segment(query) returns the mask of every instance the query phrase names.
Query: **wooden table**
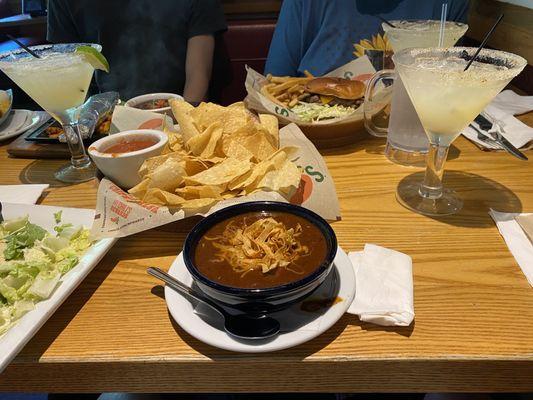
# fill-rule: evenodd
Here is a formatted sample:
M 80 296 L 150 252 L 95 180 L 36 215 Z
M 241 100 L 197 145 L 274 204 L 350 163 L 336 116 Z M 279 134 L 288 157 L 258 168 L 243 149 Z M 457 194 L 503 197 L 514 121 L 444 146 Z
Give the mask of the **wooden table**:
M 464 138 L 459 138 L 450 153 L 445 182 L 459 192 L 466 204 L 460 214 L 442 219 L 433 219 L 412 213 L 398 204 L 394 195 L 397 184 L 404 177 L 419 170 L 393 165 L 382 156 L 383 142 L 372 137 L 352 147 L 323 152 L 336 183 L 343 219 L 333 224 L 341 246 L 348 251 L 361 249 L 365 243 L 374 243 L 407 253 L 414 259 L 415 322 L 408 328 L 386 328 L 360 322 L 357 317 L 346 314 L 334 327 L 314 340 L 292 349 L 264 355 L 249 355 L 227 352 L 205 345 L 186 334 L 169 316 L 159 282 L 146 274 L 146 266 L 157 265 L 167 269 L 181 248 L 185 236 L 196 220 L 186 220 L 119 240 L 111 251 L 38 333 L 0 377 L 0 390 L 39 391 L 251 392 L 298 391 L 336 392 L 369 391 L 533 391 L 533 292 L 486 211 L 490 208 L 507 211 L 533 211 L 533 163 L 520 161 L 504 153 L 482 152 Z M 62 162 L 8 159 L 3 145 L 0 149 L 0 183 L 52 182 L 52 173 Z M 51 187 L 41 203 L 78 207 L 94 207 L 97 181 L 71 186 Z M 533 126 L 532 114 L 525 118 Z

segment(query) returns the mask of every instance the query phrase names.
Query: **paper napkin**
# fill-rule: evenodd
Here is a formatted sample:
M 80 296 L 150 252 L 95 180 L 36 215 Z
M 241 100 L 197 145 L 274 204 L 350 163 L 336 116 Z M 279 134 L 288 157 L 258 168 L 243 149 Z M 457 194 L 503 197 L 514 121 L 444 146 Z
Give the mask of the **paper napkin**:
M 513 116 L 518 115 L 533 110 L 533 96 L 521 96 L 507 89 L 501 93 L 486 107 L 482 113 L 486 118 L 494 124 L 491 132 L 495 131 L 499 132 L 511 143 L 517 148 L 521 148 L 525 147 L 533 141 L 533 129 Z M 464 129 L 462 133 L 467 138 L 483 148 L 492 149 L 500 149 L 499 145 L 494 145 L 478 139 L 478 132 L 469 126 Z M 479 128 L 478 123 L 472 122 L 475 127 Z
M 510 251 L 519 265 L 531 286 L 533 286 L 533 245 L 515 218 L 521 215 L 527 215 L 529 214 L 507 213 L 499 212 L 491 209 L 489 213 L 495 222 L 501 235 L 502 235 Z
M 3 202 L 25 204 L 35 204 L 41 195 L 43 191 L 50 186 L 47 184 L 23 184 L 19 185 L 0 185 L 0 201 Z
M 517 216 L 516 215 L 515 219 L 521 227 L 526 235 L 530 240 L 533 245 L 533 214 L 522 214 Z
M 355 299 L 347 311 L 352 314 L 356 314 L 363 321 L 386 326 L 409 326 L 414 318 L 412 263 L 411 257 L 405 254 L 396 251 L 371 244 L 366 244 L 362 252 L 349 252 L 349 257 L 354 267 L 356 278 L 356 292 Z

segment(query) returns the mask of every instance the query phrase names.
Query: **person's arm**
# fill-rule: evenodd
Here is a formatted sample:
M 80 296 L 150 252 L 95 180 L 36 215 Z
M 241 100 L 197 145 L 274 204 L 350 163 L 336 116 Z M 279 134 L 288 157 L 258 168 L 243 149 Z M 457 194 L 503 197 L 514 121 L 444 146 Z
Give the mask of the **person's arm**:
M 186 101 L 191 102 L 201 102 L 207 98 L 207 93 L 211 76 L 212 68 L 214 45 L 215 41 L 213 35 L 199 35 L 188 39 L 185 70 L 186 70 L 186 78 L 183 96 Z
M 301 2 L 295 0 L 283 1 L 265 66 L 265 74 L 269 73 L 278 76 L 297 76 L 300 63 L 303 56 L 302 41 L 302 28 L 301 24 L 302 14 L 302 6 Z
M 61 0 L 49 0 L 48 4 L 47 21 L 47 40 L 52 43 L 71 43 L 80 42 L 79 36 L 72 18 L 68 2 Z
M 188 37 L 185 70 L 186 75 L 183 95 L 185 99 L 190 102 L 198 102 L 206 99 L 212 72 L 213 58 L 215 43 L 215 35 L 224 31 L 227 29 L 222 9 L 219 0 L 193 0 L 191 3 L 191 10 L 188 23 Z

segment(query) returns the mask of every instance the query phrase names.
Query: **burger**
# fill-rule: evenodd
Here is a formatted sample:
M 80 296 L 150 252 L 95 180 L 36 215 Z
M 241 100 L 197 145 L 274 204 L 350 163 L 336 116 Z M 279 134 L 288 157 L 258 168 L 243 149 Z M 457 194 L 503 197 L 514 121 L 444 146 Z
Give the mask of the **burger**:
M 305 91 L 310 94 L 304 101 L 308 103 L 316 103 L 327 104 L 331 106 L 338 105 L 357 108 L 361 105 L 364 99 L 365 85 L 363 82 L 354 80 L 334 77 L 322 77 L 315 78 L 307 82 L 305 86 Z
M 365 84 L 360 81 L 334 77 L 319 77 L 307 81 L 304 87 L 304 93 L 300 98 L 298 103 L 290 110 L 298 115 L 300 119 L 309 122 L 327 119 L 344 117 L 350 115 L 364 103 Z

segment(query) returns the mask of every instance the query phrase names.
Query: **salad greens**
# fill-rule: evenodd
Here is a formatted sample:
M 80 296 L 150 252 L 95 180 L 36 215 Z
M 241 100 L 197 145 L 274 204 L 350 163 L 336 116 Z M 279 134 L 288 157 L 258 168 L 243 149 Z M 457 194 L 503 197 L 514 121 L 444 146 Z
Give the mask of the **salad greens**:
M 306 122 L 312 122 L 327 119 L 345 117 L 355 112 L 354 108 L 340 105 L 335 105 L 331 106 L 327 104 L 301 102 L 291 109 L 291 111 L 297 114 L 300 119 Z
M 51 233 L 39 226 L 30 222 L 27 216 L 5 221 L 0 224 L 0 335 L 7 331 L 15 322 L 27 312 L 32 310 L 39 301 L 49 298 L 52 293 L 59 283 L 61 276 L 77 265 L 79 258 L 92 244 L 88 230 L 80 226 L 75 228 L 72 224 L 61 224 L 61 212 L 53 214 L 57 225 L 54 228 L 55 233 Z

